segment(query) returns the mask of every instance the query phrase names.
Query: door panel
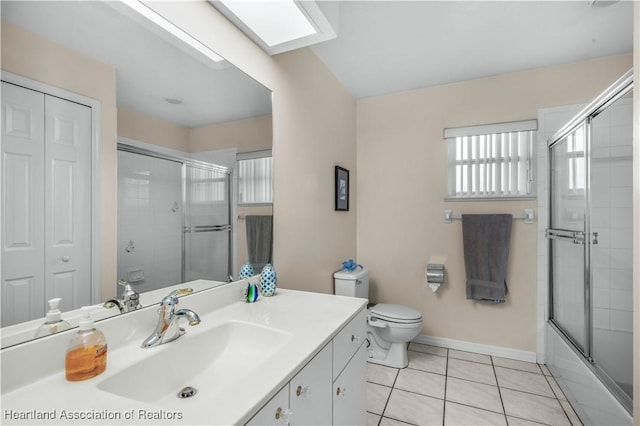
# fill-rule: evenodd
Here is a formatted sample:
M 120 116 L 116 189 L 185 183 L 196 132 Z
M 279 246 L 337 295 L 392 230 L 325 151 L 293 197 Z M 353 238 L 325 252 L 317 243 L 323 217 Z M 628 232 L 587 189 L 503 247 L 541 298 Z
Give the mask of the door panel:
M 2 82 L 2 263 L 2 327 L 44 316 L 49 298 L 63 297 L 60 309 L 64 311 L 91 304 L 91 209 L 85 207 L 91 205 L 91 161 L 92 149 L 91 126 L 91 108 L 8 83 Z
M 2 82 L 2 115 L 1 119 L 2 153 L 2 327 L 30 319 L 44 316 L 44 223 L 42 215 L 44 210 L 44 200 L 41 195 L 44 191 L 44 174 L 42 165 L 44 161 L 44 94 L 7 83 Z
M 212 169 L 187 165 L 185 184 L 186 188 L 185 223 L 185 277 L 187 281 L 198 279 L 204 279 L 222 281 L 227 281 L 230 273 L 229 266 L 229 252 L 231 232 L 229 208 L 229 178 L 226 173 Z
M 85 207 L 91 204 L 91 108 L 54 97 L 48 96 L 45 99 L 45 167 L 46 178 L 45 221 L 46 234 L 45 241 L 45 272 L 47 279 L 45 298 L 64 297 L 59 308 L 64 311 L 91 304 L 91 270 L 90 266 L 91 238 L 91 211 Z M 64 296 L 57 291 L 62 291 L 68 295 Z
M 552 295 L 551 315 L 552 319 L 587 357 L 589 350 L 589 333 L 590 315 L 585 306 L 589 303 L 588 278 L 585 274 L 586 261 L 585 257 L 586 211 L 586 168 L 585 159 L 586 131 L 584 123 L 553 145 L 550 150 L 550 179 L 551 210 L 550 227 L 547 233 L 551 240 L 550 247 L 550 266 L 552 285 Z

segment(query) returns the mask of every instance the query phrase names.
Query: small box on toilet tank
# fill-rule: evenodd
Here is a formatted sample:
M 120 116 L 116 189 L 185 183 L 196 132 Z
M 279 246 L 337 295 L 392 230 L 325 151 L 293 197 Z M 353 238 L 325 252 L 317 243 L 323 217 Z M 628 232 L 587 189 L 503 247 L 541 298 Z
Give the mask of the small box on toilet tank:
M 334 294 L 368 299 L 369 295 L 369 277 L 367 268 L 361 267 L 357 267 L 353 271 L 345 270 L 341 270 L 334 273 Z

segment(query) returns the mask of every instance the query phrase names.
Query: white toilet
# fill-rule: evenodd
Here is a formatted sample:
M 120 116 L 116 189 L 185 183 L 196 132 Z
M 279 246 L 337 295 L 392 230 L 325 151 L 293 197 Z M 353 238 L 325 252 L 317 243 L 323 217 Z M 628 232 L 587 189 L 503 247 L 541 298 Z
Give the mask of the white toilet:
M 407 306 L 391 304 L 379 304 L 373 306 L 368 310 L 367 321 L 367 349 L 368 361 L 374 363 L 396 368 L 405 368 L 408 364 L 407 348 L 408 342 L 418 336 L 422 329 L 422 316 L 420 312 Z M 369 288 L 369 277 L 367 268 L 358 268 L 352 271 L 344 270 L 338 271 L 334 275 L 335 294 L 355 297 L 368 298 Z

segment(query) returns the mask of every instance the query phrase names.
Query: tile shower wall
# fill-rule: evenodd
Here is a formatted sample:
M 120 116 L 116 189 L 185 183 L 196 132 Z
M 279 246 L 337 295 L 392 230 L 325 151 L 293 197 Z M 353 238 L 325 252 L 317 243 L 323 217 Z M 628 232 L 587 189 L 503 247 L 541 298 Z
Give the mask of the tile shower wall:
M 175 162 L 126 152 L 118 151 L 118 249 L 117 264 L 118 278 L 127 280 L 139 291 L 147 291 L 182 282 L 182 216 L 181 165 Z

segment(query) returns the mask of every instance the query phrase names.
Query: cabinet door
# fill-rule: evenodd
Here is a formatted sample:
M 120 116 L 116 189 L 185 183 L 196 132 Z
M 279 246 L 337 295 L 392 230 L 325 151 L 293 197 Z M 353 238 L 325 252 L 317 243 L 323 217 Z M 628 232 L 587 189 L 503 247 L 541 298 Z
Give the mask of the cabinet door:
M 289 418 L 289 384 L 287 384 L 257 413 L 245 425 L 287 425 Z
M 333 425 L 362 425 L 366 424 L 366 352 L 364 344 L 359 347 L 356 353 L 334 383 L 333 388 Z
M 322 425 L 331 424 L 332 418 L 331 412 L 332 408 L 332 400 L 331 396 L 332 382 L 331 376 L 332 366 L 332 343 L 328 343 L 290 382 L 290 407 L 292 411 L 291 425 Z
M 333 339 L 333 381 L 337 378 L 343 370 L 353 355 L 356 351 L 366 339 L 366 320 L 367 310 L 362 310 L 358 315 L 347 324 Z

